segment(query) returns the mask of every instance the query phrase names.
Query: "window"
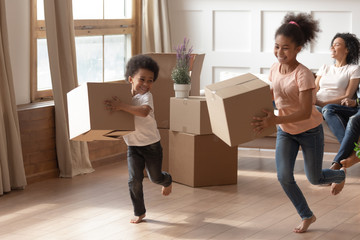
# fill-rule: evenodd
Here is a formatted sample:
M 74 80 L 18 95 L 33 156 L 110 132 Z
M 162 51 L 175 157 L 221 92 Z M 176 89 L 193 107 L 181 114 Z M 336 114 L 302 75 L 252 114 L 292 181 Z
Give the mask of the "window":
M 141 0 L 72 0 L 73 4 L 73 12 L 75 32 L 75 38 L 78 80 L 79 84 L 86 82 L 97 82 L 116 81 L 124 78 L 125 65 L 127 61 L 131 56 L 139 53 L 141 44 Z M 36 101 L 52 98 L 52 93 L 51 78 L 48 57 L 44 16 L 44 0 L 31 0 L 31 100 Z

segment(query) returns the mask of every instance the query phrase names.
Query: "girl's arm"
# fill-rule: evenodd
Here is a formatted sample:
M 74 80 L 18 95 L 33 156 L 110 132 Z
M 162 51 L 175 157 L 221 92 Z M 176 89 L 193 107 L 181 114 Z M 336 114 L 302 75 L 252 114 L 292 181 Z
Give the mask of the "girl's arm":
M 151 109 L 152 108 L 148 105 L 146 105 L 136 106 L 127 104 L 120 101 L 117 97 L 114 97 L 110 100 L 105 100 L 104 104 L 106 105 L 106 109 L 107 109 L 111 111 L 125 111 L 136 116 L 145 117 L 150 113 Z
M 359 83 L 359 78 L 355 79 L 351 79 L 347 87 L 344 95 L 334 99 L 331 99 L 327 101 L 321 101 L 317 100 L 316 103 L 317 106 L 323 107 L 328 104 L 341 104 L 342 99 L 349 98 L 353 98 L 357 89 L 358 89 Z
M 273 125 L 279 124 L 290 123 L 308 119 L 311 115 L 312 109 L 312 94 L 313 89 L 308 89 L 310 90 L 301 91 L 299 94 L 300 110 L 290 115 L 286 116 L 275 116 L 273 112 L 271 111 L 263 110 L 267 115 L 264 117 L 252 117 L 255 121 L 250 124 L 254 126 L 254 131 L 258 133 L 260 133 L 263 129 Z

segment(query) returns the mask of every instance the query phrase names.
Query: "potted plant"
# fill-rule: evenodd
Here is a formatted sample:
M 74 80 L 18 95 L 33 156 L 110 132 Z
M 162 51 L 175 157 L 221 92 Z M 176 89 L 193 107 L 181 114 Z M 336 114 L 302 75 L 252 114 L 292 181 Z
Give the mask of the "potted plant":
M 189 94 L 191 87 L 191 79 L 189 71 L 190 70 L 190 66 L 191 54 L 193 50 L 192 47 L 188 48 L 189 43 L 189 39 L 185 38 L 184 37 L 184 42 L 176 48 L 176 64 L 171 74 L 171 76 L 174 82 L 175 97 L 180 98 L 185 98 L 189 96 Z

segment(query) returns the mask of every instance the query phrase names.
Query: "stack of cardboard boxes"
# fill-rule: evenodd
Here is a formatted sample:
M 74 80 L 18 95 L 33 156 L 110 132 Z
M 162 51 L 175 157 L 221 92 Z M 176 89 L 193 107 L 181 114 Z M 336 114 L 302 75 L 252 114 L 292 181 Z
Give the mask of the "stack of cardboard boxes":
M 170 53 L 166 54 L 162 53 L 150 53 L 145 55 L 147 55 L 154 59 L 158 64 L 160 68 L 158 78 L 155 82 L 151 91 L 153 96 L 154 102 L 154 106 L 155 116 L 157 123 L 158 128 L 161 136 L 161 143 L 163 150 L 163 171 L 169 171 L 169 138 L 170 116 L 170 98 L 174 97 L 174 84 L 171 78 L 171 73 L 176 64 L 176 54 Z M 200 91 L 200 75 L 205 54 L 197 54 L 193 56 L 192 72 L 191 77 L 192 85 L 191 94 L 195 95 L 199 95 Z
M 190 97 L 188 98 L 171 98 L 170 103 L 170 121 L 169 144 L 169 169 L 174 181 L 180 183 L 193 187 L 209 186 L 214 185 L 237 184 L 237 147 L 230 147 L 215 135 L 212 133 L 207 105 L 205 97 Z

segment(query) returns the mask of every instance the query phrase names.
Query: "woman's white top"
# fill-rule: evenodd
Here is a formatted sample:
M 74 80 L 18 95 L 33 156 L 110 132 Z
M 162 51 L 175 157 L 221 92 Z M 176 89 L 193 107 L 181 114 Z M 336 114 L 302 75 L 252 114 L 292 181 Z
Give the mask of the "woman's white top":
M 348 85 L 351 79 L 360 78 L 360 66 L 356 65 L 346 65 L 341 67 L 337 67 L 334 65 L 328 65 L 324 64 L 318 71 L 316 75 L 321 77 L 319 82 L 320 90 L 318 91 L 316 96 L 318 100 L 323 101 L 328 101 L 339 97 L 345 95 Z

